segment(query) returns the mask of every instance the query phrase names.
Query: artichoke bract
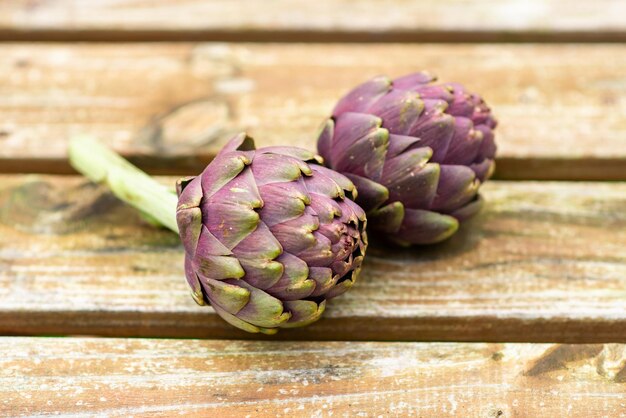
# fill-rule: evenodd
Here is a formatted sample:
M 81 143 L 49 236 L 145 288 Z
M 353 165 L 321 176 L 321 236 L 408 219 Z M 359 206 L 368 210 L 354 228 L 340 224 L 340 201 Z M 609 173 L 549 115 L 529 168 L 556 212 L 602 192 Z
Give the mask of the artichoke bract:
M 353 89 L 337 103 L 331 117 L 323 124 L 318 137 L 318 151 L 329 167 L 347 176 L 356 186 L 359 192 L 357 201 L 367 213 L 371 228 L 400 245 L 429 244 L 445 240 L 457 230 L 461 221 L 474 215 L 482 206 L 482 199 L 478 192 L 479 186 L 493 174 L 496 149 L 493 130 L 497 123 L 490 110 L 480 96 L 469 92 L 461 85 L 453 83 L 434 84 L 435 78 L 423 71 L 392 80 L 386 77 L 377 77 Z
M 268 147 L 255 150 L 254 141 L 244 133 L 232 139 L 198 177 L 181 179 L 177 184 L 178 197 L 170 190 L 108 148 L 88 137 L 79 137 L 72 140 L 69 149 L 70 162 L 74 168 L 96 183 L 106 184 L 116 196 L 143 212 L 150 220 L 179 233 L 185 250 L 185 273 L 195 301 L 202 305 L 209 303 L 221 317 L 231 324 L 246 331 L 273 334 L 280 328 L 305 326 L 319 319 L 325 308 L 326 300 L 340 295 L 352 287 L 356 280 L 367 248 L 366 219 L 364 211 L 353 201 L 357 193 L 355 186 L 348 178 L 322 165 L 322 158 L 307 150 L 293 147 Z

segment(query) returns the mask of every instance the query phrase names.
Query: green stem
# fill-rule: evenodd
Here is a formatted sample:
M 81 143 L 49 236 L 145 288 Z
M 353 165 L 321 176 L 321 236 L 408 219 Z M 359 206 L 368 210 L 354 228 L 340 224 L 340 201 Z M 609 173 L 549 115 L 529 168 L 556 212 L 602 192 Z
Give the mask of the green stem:
M 71 140 L 69 147 L 69 154 L 70 164 L 78 171 L 94 182 L 104 184 L 119 198 L 153 218 L 166 227 L 178 233 L 176 218 L 177 197 L 164 186 L 158 183 L 148 175 L 113 151 L 92 138 L 86 137 L 78 137 Z

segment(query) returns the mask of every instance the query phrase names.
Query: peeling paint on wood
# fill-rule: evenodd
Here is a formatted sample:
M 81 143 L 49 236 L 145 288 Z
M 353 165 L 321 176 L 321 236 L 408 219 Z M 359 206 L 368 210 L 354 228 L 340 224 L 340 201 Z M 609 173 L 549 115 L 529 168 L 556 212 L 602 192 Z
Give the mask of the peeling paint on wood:
M 330 302 L 322 321 L 306 329 L 283 330 L 277 337 L 287 339 L 426 340 L 609 342 L 626 342 L 626 183 L 577 183 L 491 182 L 484 187 L 485 210 L 449 241 L 438 246 L 392 249 L 372 244 L 360 280 L 352 291 Z M 154 336 L 232 338 L 259 338 L 228 327 L 210 308 L 197 307 L 190 298 L 182 270 L 182 251 L 177 235 L 145 224 L 136 213 L 99 188 L 76 178 L 45 176 L 3 176 L 0 187 L 0 332 L 8 334 L 94 334 L 116 336 Z M 560 365 L 547 359 L 545 364 Z
M 540 374 L 530 375 L 523 372 L 547 352 L 585 351 L 586 347 L 523 344 L 391 343 L 197 341 L 191 340 L 2 338 L 0 342 L 0 415 L 60 414 L 66 416 L 102 415 L 107 416 L 265 416 L 280 417 L 309 416 L 407 416 L 514 417 L 520 416 L 623 417 L 626 410 L 625 385 L 615 379 L 616 368 L 607 363 L 604 376 L 596 372 L 603 358 L 626 361 L 626 348 L 622 345 L 599 345 L 592 357 L 585 356 L 565 369 L 547 370 Z M 500 353 L 498 360 L 494 360 L 494 353 Z
M 626 111 L 625 90 L 626 45 L 468 45 L 267 45 L 183 43 L 179 44 L 69 45 L 3 45 L 0 61 L 0 133 L 0 172 L 69 172 L 65 150 L 68 138 L 77 133 L 95 134 L 152 172 L 192 175 L 198 173 L 233 132 L 247 129 L 260 146 L 282 143 L 315 148 L 314 137 L 320 122 L 327 116 L 336 100 L 351 87 L 380 73 L 395 76 L 425 68 L 439 75 L 442 80 L 456 80 L 483 94 L 500 121 L 496 136 L 499 146 L 497 177 L 512 179 L 626 179 Z
M 579 0 L 546 0 L 530 2 L 522 0 L 493 0 L 483 1 L 449 0 L 434 2 L 360 0 L 343 2 L 328 0 L 273 0 L 270 8 L 264 0 L 180 0 L 173 2 L 158 0 L 100 0 L 87 3 L 68 0 L 46 1 L 15 0 L 0 4 L 0 33 L 3 39 L 52 40 L 163 40 L 206 39 L 298 42 L 307 41 L 413 42 L 540 41 L 608 41 L 623 40 L 626 28 L 622 18 L 626 13 L 624 3 L 618 0 L 598 0 L 592 3 Z

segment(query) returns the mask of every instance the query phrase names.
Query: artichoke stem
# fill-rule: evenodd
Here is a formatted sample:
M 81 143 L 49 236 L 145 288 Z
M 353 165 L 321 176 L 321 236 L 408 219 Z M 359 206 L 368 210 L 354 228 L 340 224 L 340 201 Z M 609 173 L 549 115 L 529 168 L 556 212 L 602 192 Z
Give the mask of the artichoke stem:
M 94 139 L 82 136 L 71 140 L 69 146 L 69 159 L 71 166 L 95 183 L 104 184 L 120 199 L 146 214 L 162 225 L 178 233 L 176 218 L 177 196 L 144 172 L 110 149 Z

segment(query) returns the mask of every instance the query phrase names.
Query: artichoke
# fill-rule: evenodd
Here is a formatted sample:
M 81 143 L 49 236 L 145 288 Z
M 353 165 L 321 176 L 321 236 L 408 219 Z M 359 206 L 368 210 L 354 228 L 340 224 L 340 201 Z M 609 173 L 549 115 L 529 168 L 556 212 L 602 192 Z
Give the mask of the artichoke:
M 70 143 L 70 161 L 74 167 L 95 182 L 107 184 L 118 197 L 141 210 L 153 220 L 179 233 L 185 250 L 185 274 L 197 304 L 210 304 L 221 317 L 231 324 L 246 331 L 273 334 L 280 328 L 305 326 L 319 319 L 325 308 L 325 301 L 346 292 L 356 281 L 367 246 L 365 213 L 353 200 L 356 196 L 356 188 L 348 178 L 323 166 L 321 157 L 303 149 L 291 147 L 269 147 L 255 150 L 254 141 L 244 133 L 231 140 L 199 176 L 180 180 L 177 185 L 179 197 L 113 152 L 89 138 L 78 138 Z
M 482 199 L 478 193 L 479 186 L 493 174 L 496 148 L 493 130 L 497 123 L 481 96 L 468 92 L 462 85 L 452 83 L 432 84 L 436 79 L 423 71 L 392 80 L 386 77 L 377 77 L 355 88 L 338 102 L 331 117 L 323 124 L 318 137 L 318 151 L 329 167 L 347 176 L 359 190 L 358 202 L 367 213 L 371 228 L 400 245 L 436 243 L 450 237 L 458 228 L 459 222 L 475 214 L 482 206 Z
M 326 300 L 342 294 L 353 285 L 358 275 L 367 244 L 365 229 L 366 219 L 364 211 L 349 198 L 357 196 L 352 182 L 342 175 L 322 166 L 320 157 L 306 150 L 292 147 L 269 147 L 255 150 L 253 139 L 242 134 L 230 141 L 199 177 L 178 181 L 179 200 L 176 215 L 182 241 L 186 252 L 185 263 L 186 276 L 197 304 L 210 303 L 220 316 L 233 325 L 250 332 L 274 333 L 278 328 L 303 326 L 316 321 L 324 310 Z

